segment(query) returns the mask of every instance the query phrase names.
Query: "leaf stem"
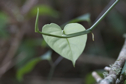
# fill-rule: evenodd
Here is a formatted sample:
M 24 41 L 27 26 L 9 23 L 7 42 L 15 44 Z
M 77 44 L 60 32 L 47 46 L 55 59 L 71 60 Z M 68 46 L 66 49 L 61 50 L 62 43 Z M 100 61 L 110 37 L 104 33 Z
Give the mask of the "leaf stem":
M 74 33 L 70 34 L 64 34 L 60 36 L 61 35 L 56 35 L 52 34 L 44 33 L 40 31 L 39 32 L 38 23 L 39 11 L 39 7 L 37 10 L 37 14 L 35 24 L 35 32 L 45 35 L 50 36 L 61 38 L 69 38 L 78 36 L 86 34 L 93 32 L 92 31 L 101 21 L 109 12 L 120 0 L 115 0 L 114 2 L 106 11 L 93 25 L 88 29 L 84 31 Z
M 103 14 L 91 27 L 87 30 L 91 30 L 92 31 L 101 21 L 110 11 L 120 0 L 116 0 L 106 11 L 107 12 L 103 13 Z
M 60 61 L 64 58 L 60 56 L 59 56 L 54 63 L 52 62 L 54 61 L 50 60 L 51 69 L 50 69 L 47 80 L 47 84 L 50 84 L 50 82 L 52 78 L 56 67 L 59 63 L 60 62 L 62 62 Z

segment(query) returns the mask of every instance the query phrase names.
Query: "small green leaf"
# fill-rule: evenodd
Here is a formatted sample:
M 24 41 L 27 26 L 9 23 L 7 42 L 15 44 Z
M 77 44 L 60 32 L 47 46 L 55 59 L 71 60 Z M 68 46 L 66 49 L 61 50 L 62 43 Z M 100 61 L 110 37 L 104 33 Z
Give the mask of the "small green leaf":
M 82 15 L 76 18 L 69 21 L 64 24 L 63 25 L 63 26 L 69 23 L 75 23 L 83 21 L 87 21 L 89 25 L 90 23 L 91 25 L 90 14 L 88 13 L 83 15 Z
M 90 22 L 90 14 L 88 13 L 86 14 L 85 14 L 74 19 L 69 22 L 71 23 L 80 22 L 81 21 L 85 21 Z
M 61 38 L 49 36 L 43 35 L 44 38 L 47 43 L 52 49 L 65 58 L 72 61 L 72 62 L 75 67 L 75 63 L 76 61 L 83 51 L 84 50 L 87 39 L 87 33 L 86 35 L 76 36 L 78 37 L 66 38 Z M 44 26 L 43 25 L 42 32 L 51 34 L 58 35 L 71 34 L 77 32 L 84 31 L 85 29 L 82 25 L 77 23 L 73 23 L 67 24 L 64 28 L 64 30 L 61 29 L 57 24 L 53 23 L 49 24 L 48 24 Z

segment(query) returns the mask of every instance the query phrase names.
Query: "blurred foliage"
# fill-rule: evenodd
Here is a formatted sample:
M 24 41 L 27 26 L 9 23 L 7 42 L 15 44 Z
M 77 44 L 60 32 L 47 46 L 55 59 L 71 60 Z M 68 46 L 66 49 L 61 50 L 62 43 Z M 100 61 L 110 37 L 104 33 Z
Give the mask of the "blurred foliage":
M 23 80 L 23 76 L 28 73 L 32 71 L 36 64 L 42 60 L 46 60 L 50 61 L 51 60 L 51 56 L 52 52 L 50 51 L 47 52 L 43 55 L 39 57 L 33 59 L 29 61 L 23 66 L 17 70 L 17 72 L 16 76 L 19 81 L 22 81 Z
M 62 25 L 63 26 L 64 26 L 69 23 L 76 23 L 84 21 L 87 21 L 90 26 L 91 24 L 90 14 L 88 13 L 86 14 L 84 14 L 80 16 L 69 21 Z
M 90 14 L 88 13 L 86 14 L 85 14 L 74 19 L 70 21 L 70 23 L 74 23 L 83 21 L 87 21 L 89 24 L 91 22 L 90 18 Z
M 46 5 L 39 5 L 35 6 L 35 7 L 31 9 L 30 13 L 29 13 L 31 17 L 36 16 L 37 10 L 38 7 L 39 9 L 39 15 L 45 15 L 50 16 L 56 18 L 60 17 L 59 16 L 59 12 L 53 9 L 53 8 Z
M 48 46 L 44 39 L 43 39 L 41 43 L 41 45 L 44 49 L 45 48 Z
M 25 64 L 25 63 L 36 55 L 36 48 L 37 46 L 41 46 L 41 41 L 43 40 L 39 39 L 27 39 L 25 40 L 24 40 L 20 46 L 18 51 L 19 55 L 18 54 L 17 58 L 16 62 L 17 61 L 16 67 L 20 67 L 18 68 L 23 67 L 21 66 Z
M 122 84 L 126 84 L 126 79 L 125 82 Z
M 17 78 L 20 82 L 22 79 L 24 74 L 25 74 L 31 71 L 34 67 L 41 59 L 39 58 L 34 58 L 34 59 L 30 61 L 21 68 L 17 70 Z
M 8 33 L 6 28 L 7 26 L 8 21 L 8 17 L 5 13 L 1 12 L 0 13 L 0 38 L 4 38 L 8 37 L 9 34 Z

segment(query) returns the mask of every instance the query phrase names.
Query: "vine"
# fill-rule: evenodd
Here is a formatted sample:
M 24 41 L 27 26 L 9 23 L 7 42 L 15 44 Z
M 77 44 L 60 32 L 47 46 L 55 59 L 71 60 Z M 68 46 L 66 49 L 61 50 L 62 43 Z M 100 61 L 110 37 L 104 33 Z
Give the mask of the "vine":
M 87 34 L 92 32 L 92 31 L 101 21 L 109 12 L 120 0 L 115 0 L 114 2 L 101 16 L 90 28 L 86 29 L 85 28 L 85 27 L 80 24 L 76 23 L 70 23 L 65 26 L 63 30 L 62 29 L 61 27 L 54 23 L 44 25 L 42 29 L 42 33 L 41 31 L 39 31 L 38 25 L 39 9 L 38 7 L 37 11 L 37 14 L 35 24 L 35 32 L 42 34 L 44 39 L 49 46 L 56 52 L 65 58 L 72 61 L 72 62 L 75 67 L 75 63 L 76 61 L 83 51 L 86 45 L 87 38 Z M 92 33 L 93 38 L 94 40 L 94 36 Z

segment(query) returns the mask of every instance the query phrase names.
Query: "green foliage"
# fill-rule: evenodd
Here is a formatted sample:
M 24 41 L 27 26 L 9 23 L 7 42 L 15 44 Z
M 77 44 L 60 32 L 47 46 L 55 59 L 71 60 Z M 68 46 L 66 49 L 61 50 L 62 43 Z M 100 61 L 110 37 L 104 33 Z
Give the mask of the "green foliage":
M 59 17 L 59 13 L 57 11 L 50 7 L 46 5 L 38 5 L 34 7 L 30 12 L 31 16 L 36 16 L 36 14 L 37 10 L 35 9 L 39 8 L 40 15 L 47 15 L 55 18 Z
M 84 21 L 88 21 L 86 22 L 90 23 L 90 14 L 88 13 L 86 14 L 85 14 L 74 19 L 69 22 L 72 23 Z
M 44 48 L 48 46 L 47 45 L 45 41 L 46 40 L 42 40 L 41 46 Z
M 47 43 L 52 49 L 65 58 L 72 61 L 74 66 L 75 66 L 75 63 L 76 61 L 83 51 L 84 50 L 87 39 L 87 35 L 83 35 L 75 37 L 69 38 L 60 38 L 49 36 L 43 35 L 44 38 Z M 69 34 L 77 32 L 84 31 L 85 29 L 82 25 L 77 23 L 73 23 L 67 24 L 64 28 L 64 30 L 63 30 L 56 24 L 52 23 L 50 24 L 46 24 L 44 27 L 43 25 L 42 32 L 52 34 L 61 36 L 65 34 Z
M 34 67 L 41 59 L 40 58 L 36 58 L 30 61 L 24 66 L 18 70 L 17 71 L 17 78 L 20 82 L 22 79 L 23 75 L 31 71 Z
M 126 80 L 125 80 L 123 84 L 126 84 Z
M 0 13 L 0 38 L 4 38 L 8 36 L 7 30 L 6 30 L 8 19 L 8 17 L 5 13 L 1 12 Z
M 85 84 L 95 84 L 96 82 L 94 78 L 93 78 L 91 73 L 90 73 L 86 75 Z
M 21 54 L 17 56 L 17 60 L 15 61 L 17 61 L 16 66 L 18 68 L 22 67 L 25 63 L 35 56 L 36 52 L 36 46 L 41 46 L 41 41 L 43 40 L 39 39 L 26 39 L 28 40 L 24 40 L 19 48 L 18 53 Z
M 28 72 L 32 71 L 36 64 L 42 60 L 46 60 L 50 61 L 51 60 L 51 56 L 52 52 L 50 51 L 48 51 L 48 52 L 41 56 L 33 59 L 28 62 L 23 66 L 17 70 L 17 72 L 16 76 L 19 81 L 22 81 L 23 80 L 23 76 L 27 73 L 30 73 Z

